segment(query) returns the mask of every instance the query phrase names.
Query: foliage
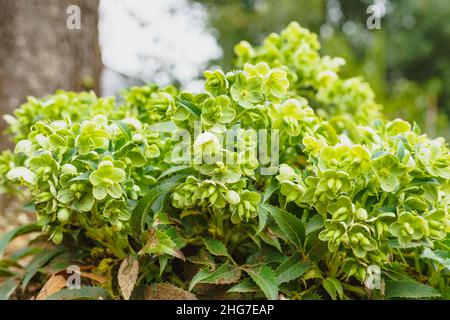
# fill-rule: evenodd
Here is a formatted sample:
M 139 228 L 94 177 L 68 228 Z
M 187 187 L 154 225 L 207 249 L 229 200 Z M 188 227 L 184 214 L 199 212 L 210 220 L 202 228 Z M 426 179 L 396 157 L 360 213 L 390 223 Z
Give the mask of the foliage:
M 292 299 L 304 299 L 321 296 L 336 299 L 362 298 L 373 297 L 442 297 L 449 288 L 447 256 L 449 248 L 450 153 L 444 138 L 430 139 L 416 127 L 401 119 L 385 120 L 369 85 L 360 78 L 341 78 L 338 71 L 343 59 L 320 56 L 317 36 L 292 22 L 281 34 L 270 34 L 258 48 L 244 41 L 236 46 L 237 69 L 227 73 L 220 70 L 205 71 L 205 92 L 196 94 L 147 86 L 126 91 L 122 102 L 90 96 L 90 105 L 107 104 L 99 113 L 58 102 L 59 110 L 46 120 L 35 116 L 45 101 L 53 101 L 51 97 L 23 105 L 9 121 L 16 141 L 16 154 L 25 160 L 13 161 L 6 175 L 11 181 L 30 189 L 41 230 L 56 244 L 56 252 L 38 254 L 29 269 L 21 273 L 26 285 L 53 258 L 76 248 L 84 253 L 83 260 L 97 261 L 96 271 L 109 279 L 103 285 L 111 297 L 120 297 L 119 292 L 111 284 L 120 264 L 132 258 L 139 262 L 139 275 L 130 280 L 119 274 L 123 297 L 131 297 L 130 284 L 138 286 L 167 281 L 206 297 L 217 290 L 222 295 L 277 299 L 280 293 Z M 265 129 L 270 138 L 278 136 L 279 154 L 282 164 L 269 164 L 258 156 L 258 129 Z M 364 289 L 369 269 L 378 266 L 386 283 L 386 292 L 381 287 Z M 179 146 L 176 128 L 190 134 L 187 142 L 188 158 L 174 156 Z M 100 289 L 87 287 L 78 297 L 89 297 Z M 85 94 L 68 94 L 76 106 Z M 224 137 L 226 130 L 232 130 L 236 136 L 230 143 Z M 405 296 L 405 288 L 415 288 Z M 67 94 L 59 92 L 57 101 Z M 63 291 L 60 296 L 70 298 Z

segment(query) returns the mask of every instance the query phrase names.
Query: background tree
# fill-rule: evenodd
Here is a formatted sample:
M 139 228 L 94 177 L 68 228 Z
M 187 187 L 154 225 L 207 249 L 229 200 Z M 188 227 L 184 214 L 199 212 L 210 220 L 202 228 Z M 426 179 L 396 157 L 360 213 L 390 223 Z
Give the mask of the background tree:
M 51 93 L 58 89 L 73 90 L 78 91 L 88 89 L 92 89 L 98 92 L 100 75 L 102 66 L 98 38 L 98 0 L 61 0 L 57 1 L 47 0 L 0 0 L 0 114 L 9 113 L 14 108 L 24 102 L 27 96 L 31 95 L 40 97 Z M 68 30 L 66 22 L 69 15 L 66 11 L 69 5 L 78 5 L 81 10 L 81 30 Z M 6 147 L 6 141 L 2 137 L 0 148 Z M 3 119 L 0 126 L 1 130 L 5 129 Z

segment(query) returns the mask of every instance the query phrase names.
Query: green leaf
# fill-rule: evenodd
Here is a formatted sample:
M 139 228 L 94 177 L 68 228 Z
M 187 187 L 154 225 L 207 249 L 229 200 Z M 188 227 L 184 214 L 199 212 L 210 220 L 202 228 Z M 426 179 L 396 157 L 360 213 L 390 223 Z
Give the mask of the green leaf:
M 183 98 L 179 98 L 175 101 L 177 101 L 177 103 L 189 112 L 195 116 L 199 117 L 201 116 L 201 112 L 200 108 L 192 103 L 188 100 Z
M 192 279 L 189 287 L 190 292 L 196 285 L 201 283 L 212 284 L 227 284 L 236 282 L 239 280 L 241 273 L 239 269 L 232 267 L 227 263 L 225 263 L 218 268 L 214 271 L 209 271 L 205 269 L 201 269 Z
M 101 287 L 91 286 L 83 286 L 79 289 L 73 288 L 65 288 L 46 298 L 46 300 L 79 300 L 81 299 L 98 300 L 99 298 L 104 299 L 110 299 L 110 295 L 107 290 Z
M 447 251 L 440 250 L 436 250 L 432 251 L 431 249 L 427 248 L 426 247 L 421 256 L 422 258 L 426 258 L 435 261 L 439 263 L 449 270 L 450 270 L 450 253 Z
M 258 215 L 258 220 L 259 220 L 258 224 L 258 228 L 256 234 L 262 233 L 261 232 L 264 228 L 266 224 L 267 220 L 267 215 L 268 217 L 267 210 L 261 208 L 261 206 L 259 206 Z
M 244 269 L 247 273 L 258 286 L 269 300 L 274 300 L 278 299 L 278 286 L 276 277 L 274 271 L 270 267 L 266 266 L 260 266 L 255 268 L 249 269 Z
M 324 226 L 322 216 L 319 214 L 317 214 L 311 218 L 306 224 L 305 233 L 305 235 L 308 235 L 315 231 L 319 230 L 320 229 Z
M 263 201 L 261 202 L 265 203 L 269 200 L 274 192 L 280 188 L 280 187 L 277 180 L 273 179 L 272 179 L 269 185 L 266 189 L 263 196 Z
M 341 300 L 343 297 L 343 289 L 341 284 L 337 279 L 330 277 L 322 280 L 322 284 L 324 288 L 334 301 L 338 296 Z
M 301 250 L 303 242 L 305 235 L 305 229 L 302 221 L 293 215 L 281 209 L 267 204 L 262 204 L 261 208 L 268 211 L 272 216 L 289 241 L 295 245 Z
M 260 233 L 259 232 L 259 237 L 266 243 L 274 247 L 280 252 L 282 252 L 281 246 L 279 241 L 277 237 L 273 234 L 269 232 L 267 230 Z
M 163 172 L 157 179 L 158 180 L 160 180 L 165 177 L 171 175 L 175 173 L 181 172 L 187 170 L 192 170 L 192 167 L 188 165 L 181 165 L 179 166 L 175 166 L 168 169 Z
M 426 285 L 410 280 L 402 280 L 398 281 L 392 280 L 387 280 L 385 288 L 385 298 L 411 298 L 413 299 L 424 298 L 441 297 L 440 293 L 435 289 Z
M 279 266 L 275 271 L 277 279 L 277 283 L 280 284 L 291 281 L 300 277 L 310 268 L 310 263 L 302 260 L 299 253 L 295 253 Z
M 122 132 L 127 140 L 128 141 L 130 141 L 132 139 L 132 135 L 131 130 L 129 124 L 126 123 L 121 121 L 117 121 L 115 122 Z
M 251 293 L 258 292 L 259 290 L 259 288 L 251 278 L 246 278 L 238 284 L 234 286 L 227 291 L 227 293 Z
M 172 241 L 171 237 L 164 232 L 159 230 L 153 230 L 149 232 L 149 239 L 145 245 L 138 254 L 151 254 L 160 255 L 167 254 L 175 257 L 185 261 L 185 257 L 174 241 Z
M 224 244 L 220 241 L 216 239 L 210 238 L 202 238 L 207 250 L 213 255 L 218 256 L 224 256 L 229 257 L 229 254 Z
M 160 269 L 159 276 L 161 277 L 167 265 L 169 258 L 167 255 L 163 255 L 165 256 L 161 256 L 157 259 L 159 259 L 159 263 Z
M 11 295 L 13 294 L 17 287 L 19 283 L 16 279 L 12 278 L 7 279 L 7 280 L 0 284 L 0 300 L 8 300 Z
M 35 224 L 29 224 L 17 228 L 5 234 L 0 240 L 0 259 L 3 255 L 4 251 L 11 240 L 12 240 L 18 236 L 29 233 L 39 231 L 42 229 L 39 225 Z
M 191 290 L 199 283 L 201 283 L 201 281 L 207 278 L 211 273 L 209 270 L 204 269 L 200 269 L 199 271 L 192 279 L 189 286 L 189 291 L 193 291 Z
M 28 284 L 35 275 L 39 270 L 39 269 L 45 265 L 58 255 L 62 253 L 62 250 L 55 250 L 51 251 L 47 250 L 42 250 L 42 251 L 35 255 L 28 265 L 25 267 L 26 271 L 25 275 L 23 279 L 22 284 L 21 286 L 23 290 L 27 287 Z
M 141 199 L 133 210 L 131 215 L 130 224 L 133 236 L 137 239 L 140 239 L 141 233 L 145 230 L 144 225 L 148 214 L 150 209 L 154 203 L 158 198 L 163 193 L 167 195 L 178 183 L 178 181 L 187 176 L 187 173 L 180 173 L 169 178 L 161 181 L 150 189 L 143 199 Z M 156 210 L 160 207 L 152 208 Z M 159 198 L 160 202 L 163 199 Z

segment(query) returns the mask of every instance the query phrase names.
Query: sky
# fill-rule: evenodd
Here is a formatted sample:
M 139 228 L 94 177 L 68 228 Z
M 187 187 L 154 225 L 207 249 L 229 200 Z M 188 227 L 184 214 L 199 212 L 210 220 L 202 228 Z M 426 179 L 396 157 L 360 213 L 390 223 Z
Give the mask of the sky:
M 176 79 L 180 81 L 183 89 L 195 91 L 200 91 L 202 82 L 198 79 L 199 73 L 211 59 L 220 58 L 222 51 L 213 34 L 211 28 L 207 28 L 207 11 L 199 4 L 192 3 L 187 0 L 129 0 L 125 1 L 117 0 L 100 0 L 100 20 L 99 27 L 102 58 L 106 69 L 102 77 L 104 95 L 116 94 L 119 89 L 135 83 L 133 79 L 138 79 L 145 83 L 152 82 L 162 85 L 170 84 Z

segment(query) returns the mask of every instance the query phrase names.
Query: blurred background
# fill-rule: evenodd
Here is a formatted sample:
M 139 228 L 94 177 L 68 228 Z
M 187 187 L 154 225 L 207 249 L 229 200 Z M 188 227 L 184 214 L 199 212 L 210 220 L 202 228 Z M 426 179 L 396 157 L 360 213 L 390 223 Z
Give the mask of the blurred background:
M 277 32 L 294 20 L 318 34 L 322 45 L 322 54 L 345 57 L 347 64 L 343 71 L 344 76 L 363 75 L 375 90 L 379 102 L 383 104 L 389 117 L 400 117 L 416 122 L 431 136 L 443 136 L 449 138 L 448 118 L 450 111 L 450 2 L 441 0 L 179 0 L 0 0 L 0 114 L 8 113 L 25 101 L 27 95 L 44 96 L 58 89 L 75 90 L 94 90 L 100 95 L 114 95 L 129 86 L 155 82 L 161 85 L 173 83 L 187 90 L 200 91 L 202 86 L 201 71 L 209 67 L 220 66 L 226 70 L 232 68 L 234 44 L 243 39 L 257 44 L 270 32 Z M 366 23 L 373 10 L 368 9 L 372 4 L 378 8 L 375 13 L 380 19 L 380 29 L 369 30 Z M 66 23 L 78 13 L 67 9 L 73 4 L 79 7 L 80 29 L 70 29 Z M 3 136 L 1 148 L 7 147 L 7 140 Z

